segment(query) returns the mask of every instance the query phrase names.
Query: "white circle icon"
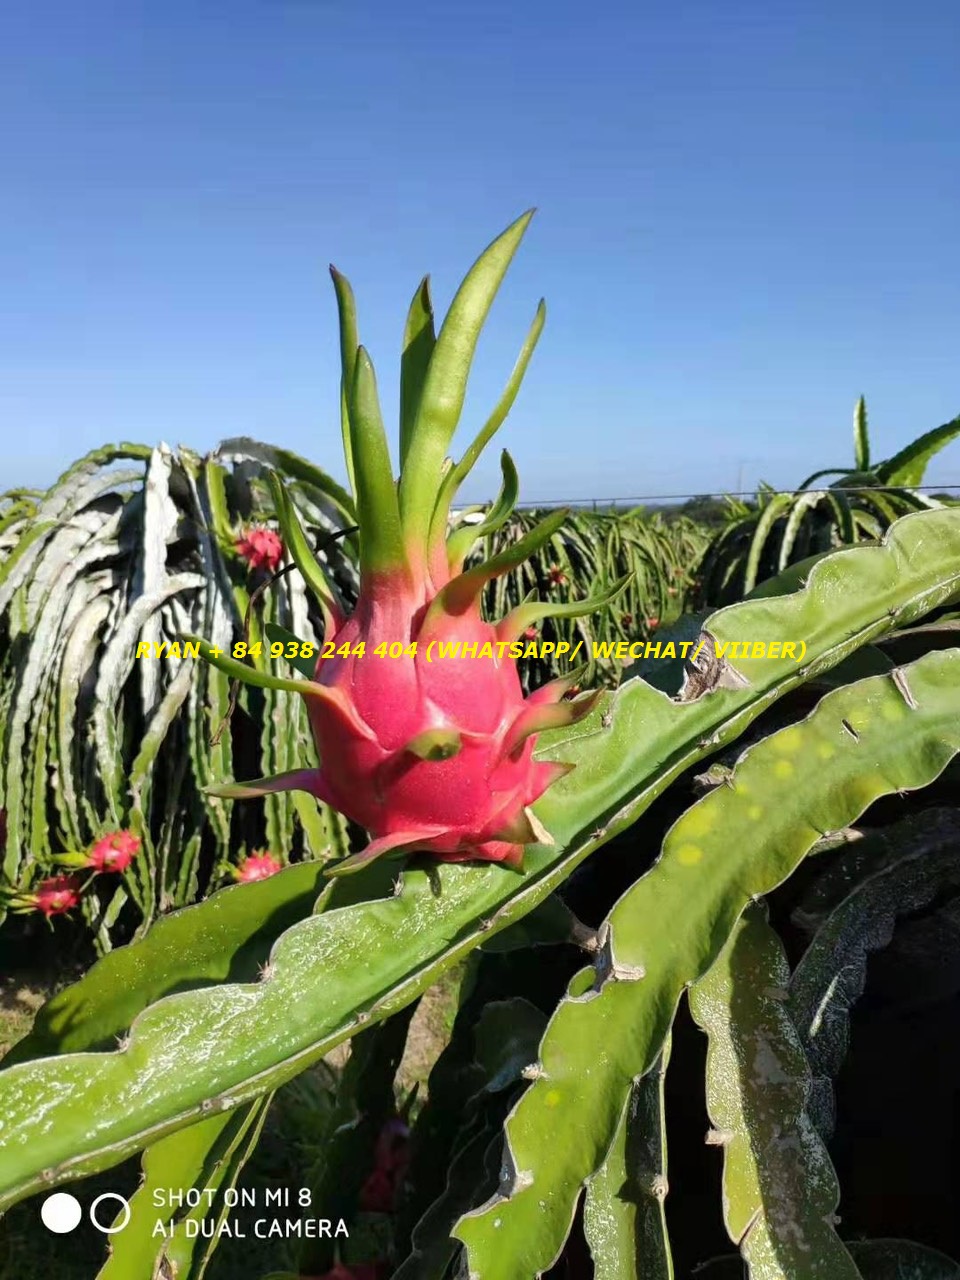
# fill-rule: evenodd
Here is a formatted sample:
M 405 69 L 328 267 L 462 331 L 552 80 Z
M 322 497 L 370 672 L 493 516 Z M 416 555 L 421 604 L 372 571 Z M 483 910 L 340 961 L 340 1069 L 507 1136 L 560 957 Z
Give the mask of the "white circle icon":
M 94 1227 L 105 1234 L 111 1234 L 121 1231 L 128 1225 L 131 1215 L 131 1209 L 128 1201 L 119 1193 L 105 1192 L 98 1196 L 91 1205 L 89 1211 L 90 1220 Z M 122 1220 L 116 1226 L 104 1225 L 98 1221 L 95 1211 L 101 1203 L 110 1200 L 118 1201 L 125 1212 Z
M 52 1233 L 65 1234 L 74 1230 L 81 1220 L 82 1212 L 80 1203 L 71 1193 L 59 1192 L 50 1195 L 43 1201 L 40 1211 L 41 1221 Z

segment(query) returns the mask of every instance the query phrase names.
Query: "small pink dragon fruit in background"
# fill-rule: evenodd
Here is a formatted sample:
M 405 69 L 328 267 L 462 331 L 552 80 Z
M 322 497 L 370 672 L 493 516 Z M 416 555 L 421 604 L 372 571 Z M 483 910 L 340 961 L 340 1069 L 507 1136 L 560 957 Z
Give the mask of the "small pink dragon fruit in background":
M 141 842 L 138 837 L 127 831 L 116 831 L 103 836 L 93 845 L 82 865 L 104 873 L 124 871 L 131 863 L 141 848 Z
M 538 732 L 570 725 L 590 711 L 598 695 L 564 698 L 581 673 L 573 672 L 524 697 L 511 648 L 539 618 L 588 614 L 613 599 L 625 582 L 599 597 L 566 603 L 525 601 L 495 624 L 481 617 L 480 598 L 486 583 L 516 566 L 545 544 L 566 519 L 566 511 L 553 512 L 509 549 L 464 571 L 473 544 L 508 521 L 519 495 L 516 468 L 506 451 L 501 455 L 502 491 L 482 521 L 451 523 L 452 499 L 512 405 L 545 320 L 542 300 L 502 399 L 457 463 L 446 457 L 463 408 L 467 379 L 482 325 L 532 214 L 527 213 L 496 239 L 467 274 L 437 335 L 427 279 L 420 284 L 408 314 L 401 367 L 400 475 L 394 479 L 371 360 L 358 341 L 354 299 L 348 282 L 331 267 L 339 309 L 342 365 L 341 412 L 347 468 L 354 491 L 360 542 L 360 589 L 355 611 L 348 617 L 326 582 L 286 493 L 276 476 L 270 478 L 283 540 L 323 609 L 328 656 L 319 657 L 311 680 L 284 679 L 221 655 L 200 639 L 201 654 L 230 675 L 264 686 L 294 690 L 304 695 L 321 766 L 210 790 L 238 799 L 291 789 L 305 790 L 338 809 L 373 835 L 367 848 L 332 869 L 351 870 L 382 854 L 427 852 L 445 861 L 480 860 L 520 865 L 525 845 L 553 843 L 530 806 L 572 766 L 533 758 Z
M 388 1265 L 377 1262 L 367 1263 L 356 1263 L 348 1265 L 338 1261 L 333 1267 L 322 1276 L 311 1277 L 302 1275 L 298 1280 L 384 1280 L 389 1270 Z
M 359 1204 L 361 1210 L 389 1213 L 395 1210 L 402 1181 L 410 1161 L 410 1130 L 402 1117 L 396 1116 L 386 1123 L 378 1136 L 374 1156 L 374 1168 L 360 1189 Z
M 235 551 L 248 562 L 252 569 L 264 569 L 272 573 L 277 571 L 283 556 L 283 543 L 278 533 L 263 526 L 255 526 L 247 531 L 243 537 L 235 544 Z
M 21 909 L 41 911 L 47 918 L 67 912 L 79 904 L 82 887 L 78 878 L 70 875 L 57 875 L 40 881 L 32 892 L 18 895 L 14 902 Z
M 247 882 L 265 879 L 282 870 L 281 861 L 268 852 L 255 852 L 248 855 L 238 867 L 233 870 L 234 878 L 239 882 Z

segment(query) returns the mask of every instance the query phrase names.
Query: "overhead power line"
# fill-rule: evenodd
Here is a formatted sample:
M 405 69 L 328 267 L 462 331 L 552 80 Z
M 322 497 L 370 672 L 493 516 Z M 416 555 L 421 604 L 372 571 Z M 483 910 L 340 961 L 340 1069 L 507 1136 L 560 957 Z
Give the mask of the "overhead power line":
M 757 498 L 758 489 L 739 492 L 724 491 L 720 493 L 688 493 L 595 498 L 590 497 L 551 499 L 518 503 L 518 506 L 541 507 L 575 505 L 580 506 L 596 505 L 611 506 L 657 502 L 676 502 L 699 498 Z M 805 489 L 770 488 L 770 493 L 799 495 L 809 493 L 816 493 L 901 492 L 906 488 L 911 492 L 945 493 L 951 491 L 960 491 L 960 484 L 943 484 L 937 485 L 903 486 L 880 486 L 866 485 L 814 487 Z M 478 503 L 463 506 L 485 505 Z

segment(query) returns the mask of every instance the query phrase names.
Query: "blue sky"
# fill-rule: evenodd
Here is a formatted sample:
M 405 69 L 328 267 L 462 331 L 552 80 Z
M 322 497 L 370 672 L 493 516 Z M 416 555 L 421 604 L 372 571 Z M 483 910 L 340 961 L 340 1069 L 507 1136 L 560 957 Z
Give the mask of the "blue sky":
M 878 457 L 960 412 L 960 136 L 959 7 L 954 0 L 658 3 L 345 3 L 320 0 L 51 0 L 43 6 L 8 6 L 0 23 L 0 281 L 0 486 L 47 483 L 81 452 L 113 439 L 182 442 L 203 451 L 228 435 L 249 434 L 299 450 L 341 478 L 336 317 L 328 261 L 349 275 L 358 297 L 361 337 L 376 362 L 387 422 L 395 431 L 400 340 L 408 299 L 426 270 L 440 311 L 478 252 L 525 207 L 539 207 L 479 348 L 460 439 L 473 433 L 505 380 L 540 295 L 548 300 L 547 326 L 516 407 L 498 437 L 517 459 L 525 500 L 704 492 L 757 481 L 796 485 L 809 469 L 851 461 L 851 409 L 864 391 Z M 466 497 L 479 500 L 496 490 L 498 450 L 490 449 Z M 960 483 L 960 442 L 931 469 L 930 480 Z

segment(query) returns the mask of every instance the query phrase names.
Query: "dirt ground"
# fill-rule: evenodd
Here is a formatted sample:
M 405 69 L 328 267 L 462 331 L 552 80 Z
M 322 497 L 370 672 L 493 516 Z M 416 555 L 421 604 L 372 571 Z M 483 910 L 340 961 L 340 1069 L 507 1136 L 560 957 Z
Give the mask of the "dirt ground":
M 32 1025 L 36 1012 L 53 992 L 53 985 L 39 976 L 30 977 L 15 975 L 0 977 L 0 1060 L 11 1047 L 26 1035 Z

